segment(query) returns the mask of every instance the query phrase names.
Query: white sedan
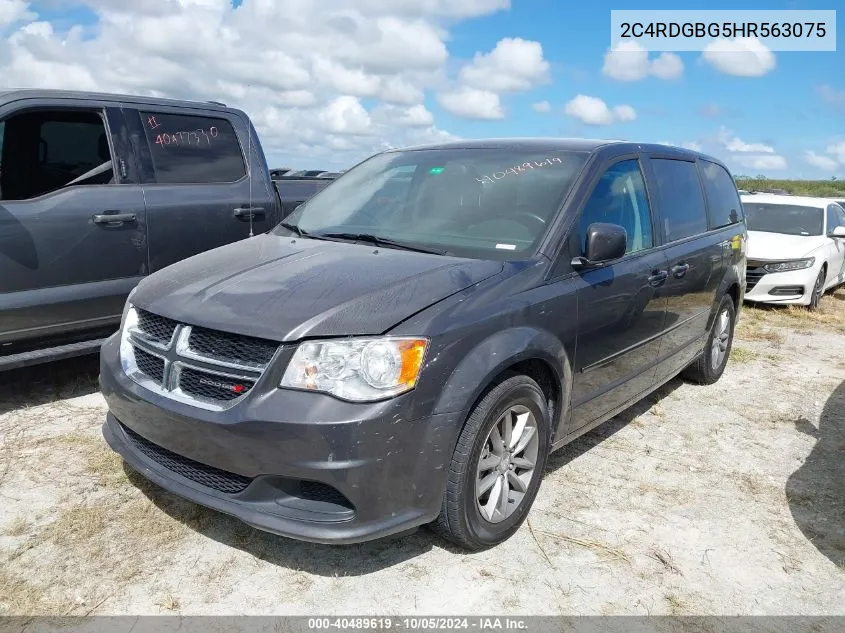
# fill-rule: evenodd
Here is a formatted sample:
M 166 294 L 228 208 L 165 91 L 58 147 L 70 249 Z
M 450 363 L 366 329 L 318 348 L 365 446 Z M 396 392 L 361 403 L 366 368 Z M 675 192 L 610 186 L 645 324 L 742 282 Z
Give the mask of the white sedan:
M 845 282 L 845 208 L 832 199 L 766 194 L 746 194 L 741 196 L 748 232 L 747 270 L 745 300 L 755 302 L 804 305 L 816 309 L 824 292 Z

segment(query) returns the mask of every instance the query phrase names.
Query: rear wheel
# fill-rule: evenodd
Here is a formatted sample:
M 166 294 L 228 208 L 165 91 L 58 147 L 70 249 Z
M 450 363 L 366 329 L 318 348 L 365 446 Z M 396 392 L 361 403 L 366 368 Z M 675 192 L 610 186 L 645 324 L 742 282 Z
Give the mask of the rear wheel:
M 729 295 L 725 295 L 721 301 L 702 353 L 693 363 L 681 373 L 684 378 L 700 384 L 712 384 L 719 380 L 727 364 L 731 349 L 735 325 L 735 309 L 733 301 Z
M 808 307 L 811 310 L 815 310 L 819 307 L 824 291 L 824 286 L 826 279 L 826 267 L 823 266 L 815 282 Z
M 548 412 L 543 392 L 534 380 L 524 375 L 510 374 L 484 396 L 472 411 L 460 436 L 451 463 L 440 515 L 431 527 L 442 536 L 466 549 L 476 550 L 495 545 L 509 538 L 523 523 L 538 491 L 549 448 L 549 429 Z

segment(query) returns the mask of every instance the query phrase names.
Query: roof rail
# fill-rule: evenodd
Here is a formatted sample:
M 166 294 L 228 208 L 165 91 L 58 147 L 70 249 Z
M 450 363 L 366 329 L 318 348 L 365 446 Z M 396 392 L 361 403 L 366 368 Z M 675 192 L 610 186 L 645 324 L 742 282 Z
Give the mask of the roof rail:
M 224 103 L 219 101 L 209 100 L 208 99 L 207 103 L 218 105 L 223 107 L 227 107 L 228 106 Z

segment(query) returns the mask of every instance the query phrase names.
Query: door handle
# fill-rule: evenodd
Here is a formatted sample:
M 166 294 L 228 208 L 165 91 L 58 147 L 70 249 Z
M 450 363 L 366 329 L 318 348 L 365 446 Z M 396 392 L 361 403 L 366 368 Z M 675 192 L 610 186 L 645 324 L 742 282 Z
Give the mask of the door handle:
M 263 207 L 238 207 L 233 210 L 234 217 L 241 219 L 253 219 L 265 216 L 265 212 Z
M 671 270 L 672 275 L 676 278 L 682 278 L 686 273 L 690 267 L 688 263 L 679 264 L 672 267 Z
M 648 277 L 648 281 L 650 285 L 655 286 L 661 285 L 668 277 L 668 272 L 664 270 L 659 271 L 655 271 Z
M 92 217 L 92 221 L 96 224 L 117 225 L 129 222 L 136 222 L 136 214 L 132 213 L 104 213 L 102 214 L 94 214 Z

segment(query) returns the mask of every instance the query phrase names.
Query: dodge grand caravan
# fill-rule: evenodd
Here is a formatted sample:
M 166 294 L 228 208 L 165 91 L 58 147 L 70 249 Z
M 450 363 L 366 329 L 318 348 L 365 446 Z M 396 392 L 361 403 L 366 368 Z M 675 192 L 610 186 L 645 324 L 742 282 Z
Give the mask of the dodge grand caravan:
M 505 540 L 519 528 L 534 501 L 548 454 L 610 418 L 678 374 L 707 385 L 718 380 L 725 369 L 745 286 L 746 228 L 732 175 L 717 159 L 667 146 L 576 140 L 509 140 L 463 142 L 383 152 L 367 159 L 317 194 L 270 232 L 178 262 L 143 279 L 126 303 L 120 330 L 103 345 L 100 385 L 109 407 L 103 435 L 133 468 L 168 490 L 270 532 L 315 542 L 350 543 L 405 532 L 425 523 L 466 549 L 487 547 Z

